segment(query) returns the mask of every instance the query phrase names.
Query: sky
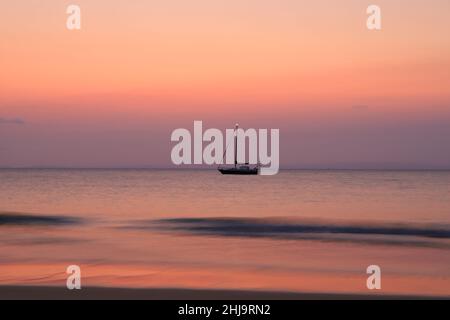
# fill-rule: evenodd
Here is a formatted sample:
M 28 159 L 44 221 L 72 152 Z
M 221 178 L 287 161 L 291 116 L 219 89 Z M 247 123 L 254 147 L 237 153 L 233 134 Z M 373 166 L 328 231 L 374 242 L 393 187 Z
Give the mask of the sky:
M 69 1 L 18 0 L 0 2 L 0 167 L 170 167 L 171 133 L 176 128 L 192 129 L 194 120 L 202 120 L 205 128 L 231 129 L 237 121 L 245 128 L 280 128 L 280 161 L 282 168 L 415 169 L 450 169 L 450 2 L 446 0 L 348 0 L 344 1 L 326 0 L 305 1 L 297 0 L 228 0 L 156 1 L 134 0 L 75 0 Z M 372 3 L 381 7 L 383 29 L 375 31 L 366 29 L 366 9 Z M 81 7 L 81 30 L 68 30 L 66 9 L 72 3 Z

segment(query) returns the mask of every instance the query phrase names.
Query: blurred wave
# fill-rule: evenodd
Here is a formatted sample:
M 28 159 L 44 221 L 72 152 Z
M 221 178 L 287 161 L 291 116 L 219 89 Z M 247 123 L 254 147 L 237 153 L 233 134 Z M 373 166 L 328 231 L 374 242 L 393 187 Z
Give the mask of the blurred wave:
M 49 226 L 68 225 L 77 224 L 81 222 L 80 218 L 64 216 L 44 215 L 38 215 L 22 213 L 0 212 L 0 226 L 13 226 L 17 225 L 24 226 Z
M 198 235 L 229 237 L 248 237 L 252 238 L 261 237 L 266 238 L 333 241 L 343 241 L 373 244 L 419 246 L 426 246 L 450 249 L 450 226 L 442 225 L 419 225 L 397 224 L 355 224 L 349 223 L 345 224 L 332 222 L 328 223 L 321 221 L 305 221 L 264 218 L 173 218 L 137 222 L 129 227 L 137 229 L 144 229 L 165 231 Z

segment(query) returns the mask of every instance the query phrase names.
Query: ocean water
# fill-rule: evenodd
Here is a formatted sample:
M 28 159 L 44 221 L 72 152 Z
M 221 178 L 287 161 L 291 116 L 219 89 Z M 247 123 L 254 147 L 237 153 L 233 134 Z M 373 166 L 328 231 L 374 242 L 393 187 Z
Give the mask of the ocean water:
M 194 288 L 270 290 L 306 292 L 431 295 L 450 296 L 450 171 L 331 171 L 284 170 L 275 176 L 224 176 L 213 170 L 124 170 L 2 169 L 0 175 L 0 284 L 41 285 L 65 285 L 67 265 L 81 266 L 83 286 Z M 366 288 L 368 265 L 379 265 L 382 272 L 382 290 L 373 291 Z

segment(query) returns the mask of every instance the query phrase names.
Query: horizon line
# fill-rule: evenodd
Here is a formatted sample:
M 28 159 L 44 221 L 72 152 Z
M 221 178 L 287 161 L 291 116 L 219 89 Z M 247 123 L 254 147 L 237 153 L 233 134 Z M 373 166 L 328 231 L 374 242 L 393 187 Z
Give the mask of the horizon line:
M 73 166 L 10 166 L 6 167 L 0 167 L 0 170 L 176 170 L 191 171 L 189 170 L 202 171 L 217 170 L 217 168 L 199 168 L 193 167 L 189 168 L 185 167 L 161 167 L 131 166 L 114 166 L 110 167 L 80 166 L 81 167 Z M 302 171 L 450 171 L 450 167 L 434 168 L 429 167 L 419 168 L 398 168 L 390 167 L 382 168 L 368 167 L 356 168 L 334 167 L 286 167 L 278 169 L 281 171 L 295 170 Z

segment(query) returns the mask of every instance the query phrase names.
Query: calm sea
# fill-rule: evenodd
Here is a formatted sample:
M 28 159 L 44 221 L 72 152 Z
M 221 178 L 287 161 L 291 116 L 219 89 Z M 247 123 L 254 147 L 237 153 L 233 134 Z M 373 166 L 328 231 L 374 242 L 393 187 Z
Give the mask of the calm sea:
M 5 169 L 0 171 L 0 284 L 34 284 L 65 285 L 66 267 L 73 264 L 81 266 L 83 286 L 200 288 L 271 290 L 307 292 L 374 293 L 366 288 L 366 267 L 377 264 L 382 269 L 382 288 L 378 293 L 394 293 L 450 296 L 450 171 L 317 171 L 285 170 L 274 176 L 224 176 L 213 170 L 83 170 Z

